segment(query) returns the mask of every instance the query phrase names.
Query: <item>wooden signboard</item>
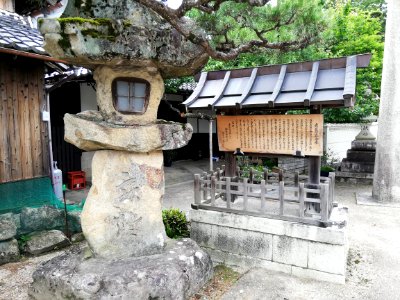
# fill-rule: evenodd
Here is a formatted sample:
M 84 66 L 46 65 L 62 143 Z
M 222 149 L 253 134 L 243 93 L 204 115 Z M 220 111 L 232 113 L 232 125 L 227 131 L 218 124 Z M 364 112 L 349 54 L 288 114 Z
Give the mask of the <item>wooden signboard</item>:
M 322 156 L 323 152 L 323 116 L 320 114 L 309 114 L 307 115 L 275 115 L 217 116 L 217 126 L 219 146 L 220 151 L 235 151 L 238 147 L 245 153 L 260 153 L 283 154 L 296 155 L 296 151 L 301 151 L 301 155 Z

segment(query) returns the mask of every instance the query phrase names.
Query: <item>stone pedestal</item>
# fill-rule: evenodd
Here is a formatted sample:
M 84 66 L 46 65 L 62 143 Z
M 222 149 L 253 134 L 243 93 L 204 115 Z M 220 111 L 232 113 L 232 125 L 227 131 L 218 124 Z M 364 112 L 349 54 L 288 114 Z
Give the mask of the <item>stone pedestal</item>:
M 196 243 L 189 239 L 175 241 L 169 240 L 164 251 L 160 254 L 120 259 L 111 257 L 107 259 L 94 257 L 90 257 L 91 253 L 89 249 L 76 246 L 68 252 L 52 259 L 39 267 L 33 274 L 33 283 L 29 291 L 30 299 L 56 300 L 73 299 L 163 299 L 184 300 L 201 288 L 210 278 L 213 272 L 210 256 L 198 247 Z

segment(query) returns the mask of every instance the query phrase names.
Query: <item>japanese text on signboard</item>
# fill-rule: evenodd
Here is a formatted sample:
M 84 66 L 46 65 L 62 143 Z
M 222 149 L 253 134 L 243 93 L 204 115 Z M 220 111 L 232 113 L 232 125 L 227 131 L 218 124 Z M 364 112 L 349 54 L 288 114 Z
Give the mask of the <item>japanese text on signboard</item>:
M 312 114 L 308 115 L 266 115 L 244 116 L 217 116 L 218 138 L 220 151 L 233 151 L 239 147 L 243 152 L 260 153 L 286 154 L 295 155 L 296 151 L 300 151 L 302 155 L 308 155 L 321 156 L 323 152 L 323 116 L 319 114 Z

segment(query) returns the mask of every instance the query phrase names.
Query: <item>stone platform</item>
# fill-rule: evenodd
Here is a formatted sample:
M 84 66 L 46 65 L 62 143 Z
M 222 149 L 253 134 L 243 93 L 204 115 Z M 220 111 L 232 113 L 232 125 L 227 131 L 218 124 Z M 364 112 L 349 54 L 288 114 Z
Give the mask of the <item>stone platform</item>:
M 330 218 L 336 225 L 326 228 L 279 220 L 205 210 L 191 210 L 191 237 L 210 254 L 215 263 L 222 263 L 236 268 L 244 272 L 253 267 L 258 267 L 291 274 L 296 276 L 344 284 L 348 249 L 347 230 L 347 208 L 334 208 Z
M 33 274 L 33 282 L 29 290 L 29 296 L 33 299 L 153 299 L 186 299 L 198 290 L 211 278 L 213 270 L 210 256 L 202 250 L 190 239 L 183 239 L 179 240 L 169 240 L 165 249 L 161 254 L 120 259 L 101 259 L 93 257 L 91 252 L 87 246 L 75 246 L 69 252 L 54 258 L 40 266 Z

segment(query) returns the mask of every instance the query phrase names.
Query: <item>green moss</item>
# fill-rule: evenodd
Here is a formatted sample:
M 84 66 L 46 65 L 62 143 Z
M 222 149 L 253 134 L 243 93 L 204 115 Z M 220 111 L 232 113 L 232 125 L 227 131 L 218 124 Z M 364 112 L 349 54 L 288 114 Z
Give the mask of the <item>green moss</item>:
M 69 17 L 65 18 L 58 18 L 57 20 L 59 21 L 60 25 L 65 27 L 66 24 L 91 24 L 97 26 L 105 25 L 106 26 L 112 26 L 112 20 L 107 18 L 92 18 L 72 17 Z
M 64 32 L 67 24 L 73 24 L 80 25 L 89 24 L 98 27 L 104 26 L 105 28 L 93 29 L 95 28 L 81 30 L 82 35 L 100 39 L 105 39 L 111 41 L 115 41 L 116 37 L 116 33 L 114 29 L 113 24 L 111 19 L 103 18 L 98 18 L 90 19 L 79 17 L 70 17 L 66 18 L 58 18 L 61 28 L 63 33 Z M 63 41 L 65 38 L 63 35 Z
M 124 20 L 123 23 L 124 28 L 127 28 L 132 26 L 132 22 L 128 20 Z
M 71 44 L 69 40 L 69 37 L 67 35 L 63 34 L 62 35 L 61 34 L 62 38 L 62 39 L 59 40 L 58 43 L 61 48 L 65 51 L 66 51 L 66 50 L 71 48 Z
M 111 41 L 115 41 L 116 37 L 113 35 L 106 35 L 94 29 L 89 29 L 85 30 L 82 30 L 81 32 L 83 36 L 90 36 L 94 38 L 101 39 L 105 39 Z

